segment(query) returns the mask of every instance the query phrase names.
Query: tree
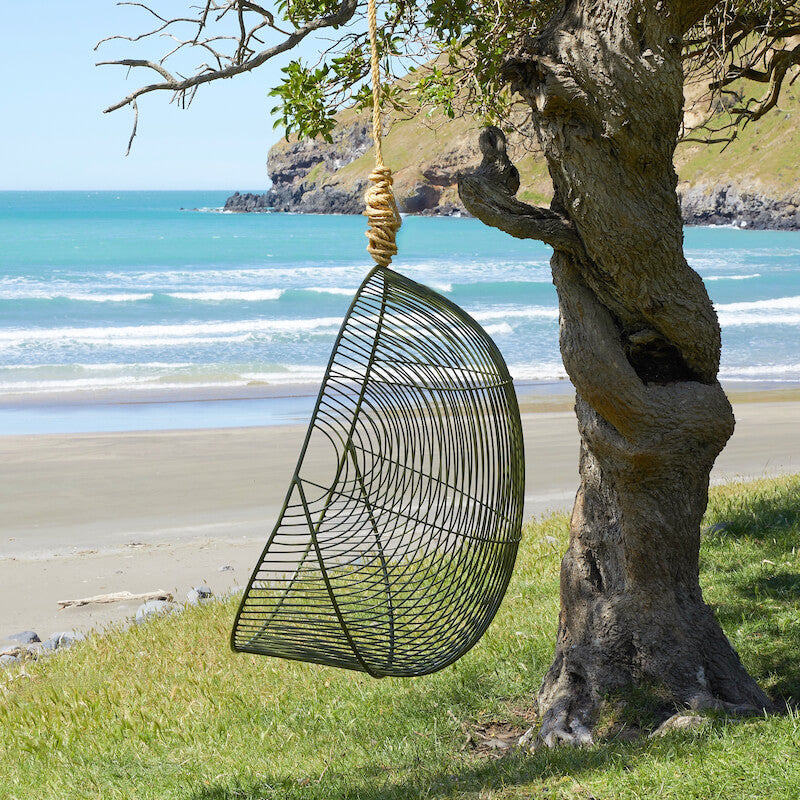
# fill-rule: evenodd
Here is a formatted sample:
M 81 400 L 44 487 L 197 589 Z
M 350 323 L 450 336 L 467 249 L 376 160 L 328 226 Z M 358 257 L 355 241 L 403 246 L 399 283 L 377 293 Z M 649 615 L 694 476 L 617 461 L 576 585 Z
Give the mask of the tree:
M 389 0 L 382 38 L 387 70 L 408 68 L 409 59 L 425 60 L 447 51 L 416 80 L 414 104 L 438 104 L 449 116 L 465 104 L 500 122 L 519 95 L 526 103 L 554 185 L 550 209 L 532 207 L 514 199 L 520 179 L 507 158 L 502 130 L 490 126 L 481 136 L 482 166 L 459 182 L 462 199 L 474 216 L 519 238 L 539 239 L 553 246 L 552 270 L 560 307 L 560 343 L 564 364 L 577 392 L 576 410 L 581 437 L 580 478 L 561 575 L 561 608 L 555 657 L 539 693 L 540 735 L 546 743 L 589 743 L 603 697 L 638 684 L 657 686 L 677 705 L 745 712 L 775 707 L 747 673 L 703 598 L 698 579 L 700 524 L 707 502 L 710 469 L 734 429 L 733 411 L 718 381 L 721 331 L 702 281 L 685 261 L 673 155 L 682 127 L 684 73 L 699 70 L 719 98 L 744 77 L 768 84 L 763 100 L 731 103 L 723 135 L 735 136 L 736 125 L 765 113 L 776 103 L 783 81 L 798 76 L 800 13 L 796 0 L 658 0 L 584 0 L 487 3 L 483 0 Z M 194 34 L 178 40 L 177 49 L 202 46 L 214 60 L 190 78 L 176 78 L 159 62 L 126 59 L 110 63 L 154 69 L 164 80 L 137 90 L 108 110 L 131 104 L 143 93 L 167 89 L 185 101 L 200 84 L 250 70 L 319 29 L 346 26 L 316 66 L 289 65 L 284 83 L 272 92 L 282 100 L 283 125 L 306 135 L 329 135 L 336 104 L 365 101 L 363 81 L 368 65 L 356 0 L 281 0 L 275 15 L 247 0 L 205 3 L 194 22 L 160 18 L 155 34 L 193 24 Z M 209 35 L 211 16 L 236 20 L 230 41 Z M 285 38 L 277 46 L 256 51 L 261 32 L 271 27 Z M 389 87 L 387 101 L 402 107 L 404 95 Z M 227 41 L 235 46 L 226 56 L 218 48 Z

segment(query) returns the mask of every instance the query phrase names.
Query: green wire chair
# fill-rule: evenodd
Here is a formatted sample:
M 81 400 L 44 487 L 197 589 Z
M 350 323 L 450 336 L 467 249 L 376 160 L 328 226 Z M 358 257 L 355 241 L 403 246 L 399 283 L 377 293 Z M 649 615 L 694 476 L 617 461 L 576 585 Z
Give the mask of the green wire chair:
M 524 478 L 523 445 L 518 405 L 508 370 L 494 343 L 476 322 L 451 301 L 383 266 L 374 268 L 359 289 L 340 330 L 281 514 L 243 596 L 231 637 L 232 649 L 365 671 L 374 677 L 423 675 L 441 669 L 459 658 L 479 640 L 499 607 L 512 572 L 521 531 Z

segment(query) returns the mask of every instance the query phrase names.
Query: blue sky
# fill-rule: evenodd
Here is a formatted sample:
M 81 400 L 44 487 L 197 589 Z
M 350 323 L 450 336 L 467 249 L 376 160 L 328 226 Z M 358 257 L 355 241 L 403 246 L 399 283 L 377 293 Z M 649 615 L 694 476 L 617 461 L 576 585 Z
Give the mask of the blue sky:
M 127 57 L 156 57 L 165 43 L 154 41 L 140 48 L 123 42 L 105 44 L 97 53 L 92 49 L 101 38 L 116 33 L 140 33 L 149 22 L 142 9 L 117 6 L 115 0 L 84 0 L 67 4 L 60 0 L 43 0 L 38 3 L 4 4 L 2 24 L 3 44 L 0 55 L 0 190 L 93 189 L 262 189 L 267 186 L 266 159 L 269 146 L 280 138 L 282 132 L 273 130 L 269 112 L 275 101 L 266 94 L 279 80 L 280 64 L 267 63 L 254 73 L 201 88 L 191 106 L 184 111 L 169 103 L 168 93 L 154 93 L 139 99 L 139 129 L 130 156 L 124 157 L 132 122 L 132 112 L 126 108 L 106 115 L 101 111 L 142 83 L 152 81 L 142 69 L 126 77 L 126 68 L 114 66 L 95 67 L 95 61 Z M 155 0 L 159 9 L 185 12 L 193 0 Z M 192 54 L 191 65 L 202 61 L 200 54 Z

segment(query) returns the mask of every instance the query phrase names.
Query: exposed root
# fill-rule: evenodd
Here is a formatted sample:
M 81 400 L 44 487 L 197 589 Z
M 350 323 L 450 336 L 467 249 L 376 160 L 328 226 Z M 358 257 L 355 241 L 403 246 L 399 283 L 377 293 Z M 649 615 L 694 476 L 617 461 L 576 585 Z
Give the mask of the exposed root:
M 550 748 L 562 745 L 577 747 L 590 746 L 595 743 L 591 731 L 575 718 L 571 719 L 565 714 L 539 730 L 534 726 L 528 729 L 519 739 L 517 743 L 519 747 L 532 753 L 537 751 L 543 746 Z
M 574 746 L 588 746 L 594 743 L 590 729 L 583 724 L 578 718 L 571 716 L 565 711 L 553 718 L 542 725 L 539 735 L 546 747 L 552 747 L 563 744 Z
M 593 745 L 597 739 L 593 727 L 585 720 L 598 716 L 598 708 L 582 705 L 578 711 L 574 707 L 574 698 L 563 697 L 546 713 L 541 724 L 532 726 L 518 739 L 517 746 L 532 753 L 541 749 L 562 746 L 583 747 Z M 649 738 L 663 736 L 672 731 L 700 727 L 708 722 L 708 718 L 697 714 L 687 714 L 688 711 L 701 712 L 708 711 L 717 712 L 732 717 L 745 717 L 760 716 L 766 711 L 778 711 L 777 706 L 761 707 L 750 704 L 727 702 L 714 697 L 707 692 L 696 692 L 687 703 L 675 705 L 683 707 L 659 723 L 649 734 Z M 617 728 L 634 734 L 633 738 L 647 736 L 646 729 L 639 728 L 637 723 L 628 730 L 629 725 L 623 724 Z M 600 733 L 601 738 L 606 739 L 606 734 Z
M 687 626 L 676 626 L 673 645 L 654 648 L 615 647 L 615 641 L 595 639 L 593 643 L 579 646 L 560 636 L 556 658 L 545 679 L 539 695 L 540 727 L 528 729 L 519 741 L 519 746 L 532 751 L 540 747 L 571 746 L 590 746 L 608 730 L 610 710 L 614 730 L 630 729 L 644 734 L 678 713 L 710 711 L 732 716 L 751 716 L 779 710 L 744 670 L 735 652 L 721 634 L 717 637 L 708 629 L 702 641 L 686 636 Z M 695 624 L 711 618 L 699 604 Z M 646 631 L 650 623 L 642 613 L 640 620 Z M 634 629 L 636 622 L 630 618 L 627 628 Z M 594 637 L 602 635 L 602 628 L 595 628 Z
M 722 700 L 713 696 L 706 691 L 693 696 L 687 704 L 688 708 L 695 711 L 714 711 L 737 717 L 759 716 L 766 712 L 776 712 L 780 710 L 779 706 L 767 700 L 763 705 L 741 702 L 735 703 Z
M 662 737 L 673 731 L 678 731 L 698 728 L 708 723 L 708 718 L 697 715 L 689 715 L 675 714 L 666 720 L 654 731 L 650 734 L 650 738 L 655 738 Z
M 542 717 L 541 726 L 529 728 L 518 741 L 519 746 L 533 752 L 541 746 L 551 748 L 561 745 L 579 747 L 592 745 L 594 741 L 592 730 L 596 708 L 590 697 L 580 690 L 580 682 L 566 680 L 573 690 L 563 687 L 556 691 L 556 698 L 550 697 L 549 704 Z M 543 699 L 540 695 L 540 705 Z

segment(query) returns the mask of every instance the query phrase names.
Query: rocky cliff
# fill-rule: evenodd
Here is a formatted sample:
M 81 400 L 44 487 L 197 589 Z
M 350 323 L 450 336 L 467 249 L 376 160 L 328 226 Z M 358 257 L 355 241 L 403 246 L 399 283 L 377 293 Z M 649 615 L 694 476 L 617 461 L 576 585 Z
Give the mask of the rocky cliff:
M 782 112 L 768 129 L 750 125 L 727 149 L 689 145 L 679 147 L 676 160 L 680 178 L 679 193 L 685 221 L 691 225 L 728 224 L 751 228 L 800 229 L 800 168 L 796 154 L 800 149 L 800 136 L 793 122 L 794 106 L 788 113 Z M 265 195 L 235 194 L 224 205 L 228 211 L 279 211 L 356 214 L 363 212 L 363 196 L 374 159 L 369 118 L 344 111 L 331 142 L 283 140 L 270 149 L 267 169 L 273 185 Z M 477 140 L 480 127 L 476 120 L 462 119 L 433 124 L 428 120 L 416 118 L 394 122 L 383 143 L 384 159 L 394 172 L 395 192 L 401 211 L 414 214 L 466 214 L 457 195 L 457 174 L 479 163 Z M 541 155 L 525 149 L 526 133 L 508 138 L 512 159 L 520 169 L 522 186 L 519 198 L 527 202 L 547 205 L 552 187 Z M 790 93 L 786 101 L 800 108 L 800 99 Z
M 731 184 L 694 186 L 687 184 L 678 189 L 684 221 L 687 225 L 734 225 L 739 227 L 757 229 L 800 230 L 800 192 L 776 198 L 759 192 L 737 187 Z
M 363 196 L 374 161 L 370 124 L 367 118 L 347 114 L 334 132 L 332 144 L 317 140 L 311 142 L 281 141 L 271 148 L 268 159 L 268 172 L 273 185 L 265 195 L 235 194 L 228 199 L 224 208 L 229 211 L 289 211 L 307 213 L 361 213 L 364 207 Z M 395 194 L 401 211 L 413 214 L 466 214 L 457 195 L 457 174 L 480 162 L 476 141 L 481 127 L 473 120 L 455 120 L 436 127 L 416 119 L 394 121 L 383 143 L 384 160 L 392 168 Z M 526 184 L 529 191 L 522 199 L 543 200 L 549 190 L 549 181 L 543 161 L 539 159 Z M 520 136 L 510 135 L 510 145 L 514 159 L 533 164 L 531 157 L 522 147 Z
M 333 142 L 312 141 L 308 142 L 282 141 L 271 148 L 268 159 L 268 172 L 273 185 L 265 195 L 235 194 L 226 201 L 225 209 L 231 211 L 281 211 L 355 214 L 363 212 L 363 196 L 373 161 L 371 126 L 363 117 L 345 120 L 333 133 Z M 407 213 L 457 213 L 463 211 L 457 196 L 457 173 L 480 161 L 474 147 L 474 136 L 468 136 L 465 130 L 439 138 L 435 131 L 427 131 L 421 138 L 408 129 L 410 120 L 394 124 L 384 143 L 384 156 L 387 164 L 393 168 L 395 193 L 401 210 Z M 421 145 L 430 152 L 418 153 Z
M 300 211 L 306 213 L 335 213 L 352 214 L 361 213 L 363 206 L 360 197 L 366 185 L 366 177 L 354 183 L 343 184 L 334 179 L 337 172 L 363 155 L 372 146 L 371 129 L 366 119 L 357 118 L 339 126 L 333 131 L 333 142 L 303 141 L 281 142 L 270 149 L 267 166 L 273 185 L 267 195 L 267 202 L 277 211 Z

